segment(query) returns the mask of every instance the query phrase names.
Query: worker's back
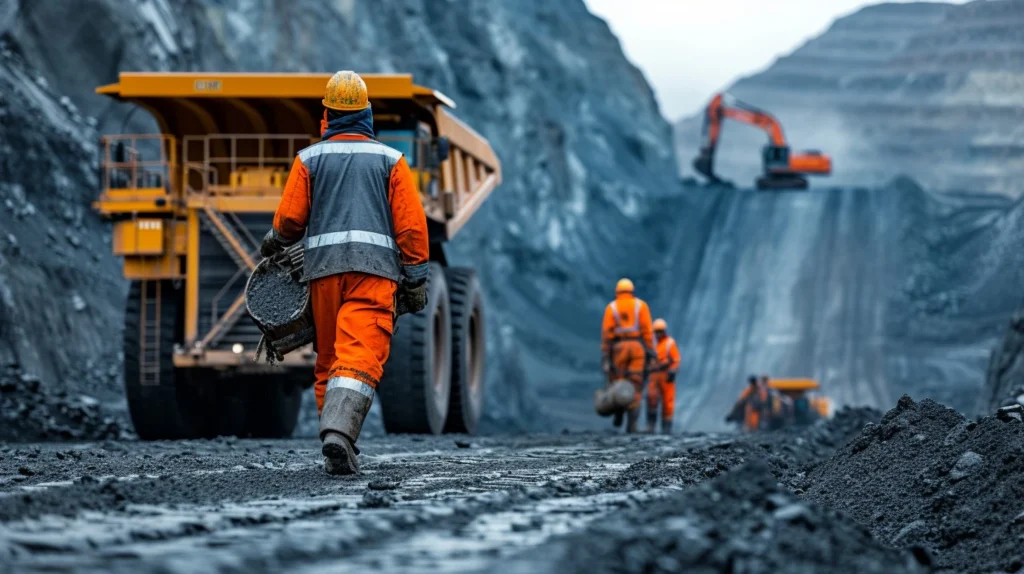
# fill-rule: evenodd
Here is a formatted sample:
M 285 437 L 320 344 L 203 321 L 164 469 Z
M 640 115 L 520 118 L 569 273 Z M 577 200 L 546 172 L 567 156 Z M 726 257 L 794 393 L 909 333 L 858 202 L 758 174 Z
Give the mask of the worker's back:
M 649 349 L 654 349 L 652 322 L 650 318 L 650 311 L 647 303 L 630 293 L 617 294 L 615 300 L 608 304 L 605 312 L 602 331 L 604 344 L 632 341 L 640 343 Z
M 304 267 L 304 279 L 308 281 L 334 273 L 355 271 L 377 275 L 396 281 L 401 277 L 401 270 L 396 242 L 393 234 L 392 208 L 389 201 L 389 183 L 395 166 L 402 157 L 401 153 L 376 141 L 367 139 L 346 139 L 315 144 L 299 152 L 299 159 L 308 172 L 312 186 L 307 245 Z

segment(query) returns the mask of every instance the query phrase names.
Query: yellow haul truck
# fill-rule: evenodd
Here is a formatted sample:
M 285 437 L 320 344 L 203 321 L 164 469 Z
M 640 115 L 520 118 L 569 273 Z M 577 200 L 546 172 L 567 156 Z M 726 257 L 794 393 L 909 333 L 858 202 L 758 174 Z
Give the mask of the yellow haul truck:
M 165 439 L 225 435 L 278 437 L 290 435 L 297 421 L 301 391 L 312 384 L 313 348 L 299 349 L 273 367 L 256 363 L 253 357 L 261 334 L 246 314 L 243 294 L 246 279 L 259 260 L 259 239 L 269 228 L 295 153 L 319 139 L 322 94 L 330 74 L 121 73 L 117 83 L 97 88 L 97 93 L 140 106 L 154 117 L 161 133 L 110 135 L 103 138 L 101 194 L 94 207 L 113 222 L 113 251 L 124 259 L 124 274 L 131 282 L 125 313 L 124 378 L 131 418 L 141 439 Z M 448 267 L 442 244 L 454 236 L 501 181 L 501 164 L 487 141 L 450 113 L 455 104 L 440 92 L 414 84 L 411 75 L 364 75 L 373 109 L 378 140 L 404 153 L 418 182 L 429 226 L 432 253 L 428 308 L 399 320 L 385 376 L 378 390 L 386 431 L 416 433 L 475 432 L 481 412 L 484 371 L 484 310 L 479 285 L 472 269 Z

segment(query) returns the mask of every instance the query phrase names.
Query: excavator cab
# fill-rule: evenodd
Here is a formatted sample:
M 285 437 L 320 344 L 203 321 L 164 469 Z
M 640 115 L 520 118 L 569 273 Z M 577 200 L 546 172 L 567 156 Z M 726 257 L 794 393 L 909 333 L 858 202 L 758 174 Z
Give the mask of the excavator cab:
M 762 150 L 763 169 L 764 174 L 755 181 L 758 190 L 784 190 L 788 189 L 803 190 L 808 189 L 808 180 L 800 173 L 792 169 L 790 147 L 768 144 Z

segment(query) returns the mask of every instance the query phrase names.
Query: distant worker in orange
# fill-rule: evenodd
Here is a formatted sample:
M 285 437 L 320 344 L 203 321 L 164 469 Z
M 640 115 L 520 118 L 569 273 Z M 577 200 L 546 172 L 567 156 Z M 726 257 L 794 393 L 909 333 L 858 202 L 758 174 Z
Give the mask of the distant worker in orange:
M 627 412 L 627 432 L 636 432 L 644 385 L 647 373 L 648 362 L 654 360 L 654 344 L 651 314 L 647 303 L 636 297 L 634 285 L 629 279 L 624 278 L 619 280 L 616 286 L 616 298 L 606 307 L 602 328 L 602 346 L 603 368 L 608 377 L 609 383 L 622 379 L 629 380 L 635 387 L 635 397 Z M 615 415 L 615 426 L 622 424 L 622 413 Z
M 387 360 L 397 312 L 417 312 L 426 305 L 425 283 L 428 275 L 429 242 L 425 214 L 411 170 L 401 153 L 374 140 L 373 117 L 364 80 L 352 71 L 340 71 L 329 80 L 322 103 L 325 109 L 321 124 L 322 141 L 300 151 L 294 160 L 274 221 L 261 246 L 261 255 L 270 258 L 306 236 L 302 279 L 309 282 L 316 334 L 315 394 L 320 416 L 320 435 L 326 471 L 331 474 L 356 474 L 359 470 L 355 445 Z
M 663 434 L 671 433 L 674 413 L 675 399 L 675 382 L 681 359 L 677 343 L 667 332 L 667 322 L 660 318 L 653 321 L 653 326 L 656 348 L 656 362 L 652 370 L 647 391 L 647 432 L 654 433 L 659 411 L 659 402 L 662 421 L 661 430 Z
M 760 379 L 752 374 L 748 379 L 748 386 L 743 390 L 726 419 L 727 422 L 738 422 L 742 421 L 744 429 L 748 431 L 756 431 L 766 427 L 771 412 L 770 407 L 770 396 L 766 378 Z

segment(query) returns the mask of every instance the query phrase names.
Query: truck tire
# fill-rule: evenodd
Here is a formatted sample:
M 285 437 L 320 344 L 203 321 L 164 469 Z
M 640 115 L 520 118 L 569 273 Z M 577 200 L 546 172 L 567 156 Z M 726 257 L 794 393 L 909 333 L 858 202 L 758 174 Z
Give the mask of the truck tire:
M 246 434 L 255 438 L 287 438 L 291 436 L 297 423 L 301 406 L 303 389 L 309 385 L 300 381 L 298 376 L 290 373 L 264 377 L 247 382 L 248 397 L 246 416 Z M 305 373 L 302 379 L 311 379 L 311 374 Z
M 125 392 L 132 421 L 139 438 L 145 440 L 196 438 L 205 435 L 203 425 L 205 416 L 202 390 L 173 366 L 173 347 L 184 337 L 183 292 L 170 281 L 133 281 L 126 302 L 123 339 Z M 142 349 L 140 344 L 143 292 L 144 286 L 148 297 L 159 301 L 160 330 L 159 335 L 159 352 L 155 384 L 144 382 L 140 371 Z
M 484 307 L 482 293 L 474 269 L 451 268 L 446 270 L 452 321 L 451 372 L 451 384 L 449 409 L 445 427 L 445 432 L 475 434 L 481 417 L 485 374 L 485 328 Z
M 390 357 L 384 368 L 384 374 L 377 391 L 380 400 L 385 430 L 390 433 L 441 434 L 448 412 L 451 379 L 450 360 L 451 326 L 450 305 L 444 270 L 438 263 L 431 263 L 427 284 L 428 304 L 420 313 L 402 316 L 399 320 L 392 341 Z

